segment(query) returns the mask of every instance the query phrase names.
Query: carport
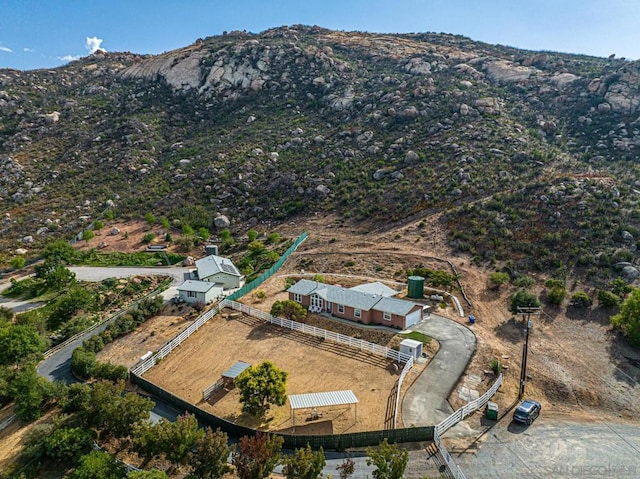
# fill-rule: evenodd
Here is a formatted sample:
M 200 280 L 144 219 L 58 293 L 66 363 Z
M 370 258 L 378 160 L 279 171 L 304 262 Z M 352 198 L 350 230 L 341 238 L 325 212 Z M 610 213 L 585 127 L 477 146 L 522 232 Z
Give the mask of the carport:
M 357 403 L 359 402 L 352 390 L 345 390 L 343 391 L 338 391 L 289 395 L 289 400 L 290 404 L 292 421 L 294 430 L 295 430 L 295 411 L 298 409 L 311 409 L 312 419 L 315 414 L 315 419 L 322 416 L 317 412 L 317 408 L 322 407 L 326 407 L 342 405 L 350 405 L 355 404 L 354 413 L 354 422 L 357 422 Z

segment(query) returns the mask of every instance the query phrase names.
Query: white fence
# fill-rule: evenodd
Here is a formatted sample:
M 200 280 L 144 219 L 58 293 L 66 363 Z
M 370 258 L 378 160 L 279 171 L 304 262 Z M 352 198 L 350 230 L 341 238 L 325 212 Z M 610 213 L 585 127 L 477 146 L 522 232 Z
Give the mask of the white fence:
M 407 374 L 412 367 L 414 363 L 414 358 L 412 355 L 409 360 L 405 364 L 398 380 L 396 398 L 394 413 L 394 430 L 397 426 L 397 414 L 401 395 L 401 391 L 404 379 Z
M 396 399 L 396 406 L 394 414 L 394 429 L 397 423 L 397 414 L 402 385 L 404 378 L 413 365 L 413 356 L 386 347 L 323 329 L 282 318 L 275 317 L 265 312 L 231 300 L 224 299 L 215 307 L 203 314 L 186 329 L 162 346 L 159 351 L 150 357 L 137 363 L 130 369 L 134 374 L 141 375 L 145 373 L 177 347 L 222 309 L 226 307 L 239 311 L 248 315 L 288 329 L 346 345 L 356 349 L 399 362 L 405 363 L 399 378 Z M 216 391 L 217 382 L 203 391 L 203 399 L 207 399 Z
M 445 432 L 473 412 L 485 405 L 498 390 L 502 383 L 503 376 L 500 374 L 495 382 L 489 390 L 483 395 L 459 409 L 440 423 L 434 427 L 434 440 L 451 474 L 457 479 L 465 479 L 465 475 L 455 463 L 442 442 L 441 437 Z
M 226 300 L 221 303 L 221 307 L 228 307 L 266 321 L 284 328 L 310 335 L 341 344 L 347 345 L 353 348 L 400 362 L 407 363 L 412 357 L 411 355 L 394 350 L 389 348 L 341 334 L 301 323 L 282 318 L 274 317 L 269 314 L 246 305 L 232 301 Z

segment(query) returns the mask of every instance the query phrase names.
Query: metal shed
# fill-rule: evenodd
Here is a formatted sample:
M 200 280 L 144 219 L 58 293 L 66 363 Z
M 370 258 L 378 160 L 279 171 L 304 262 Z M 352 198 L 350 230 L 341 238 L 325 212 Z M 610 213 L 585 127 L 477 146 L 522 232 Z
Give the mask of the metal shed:
M 419 341 L 410 339 L 404 339 L 400 344 L 400 352 L 413 356 L 415 360 L 422 355 L 423 343 Z
M 359 402 L 352 390 L 345 390 L 343 391 L 338 391 L 289 395 L 289 399 L 293 426 L 295 429 L 295 410 L 300 409 L 311 409 L 311 413 L 312 419 L 317 419 L 322 416 L 317 411 L 317 407 L 325 407 L 341 405 L 348 405 L 355 404 L 354 421 L 357 421 L 357 403 Z

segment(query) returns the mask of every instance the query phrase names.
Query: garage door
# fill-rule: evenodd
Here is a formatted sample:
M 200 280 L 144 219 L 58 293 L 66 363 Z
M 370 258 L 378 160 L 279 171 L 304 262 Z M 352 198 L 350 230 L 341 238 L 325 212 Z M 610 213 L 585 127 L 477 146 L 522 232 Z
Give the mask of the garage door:
M 410 314 L 406 317 L 405 328 L 407 328 L 417 323 L 421 320 L 422 311 L 418 310 Z

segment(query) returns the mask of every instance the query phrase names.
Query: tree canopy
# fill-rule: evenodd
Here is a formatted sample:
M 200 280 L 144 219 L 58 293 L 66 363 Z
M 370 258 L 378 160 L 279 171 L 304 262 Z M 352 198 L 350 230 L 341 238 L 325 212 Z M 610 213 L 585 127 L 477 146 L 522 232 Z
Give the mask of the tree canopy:
M 519 308 L 524 307 L 540 307 L 540 302 L 537 296 L 530 292 L 524 290 L 520 290 L 512 295 L 510 302 L 509 311 L 515 314 L 519 314 Z
M 377 468 L 372 472 L 373 479 L 402 479 L 408 462 L 408 453 L 406 449 L 401 449 L 395 444 L 389 444 L 386 437 L 377 449 L 371 448 L 367 448 L 367 465 L 373 465 Z
M 283 472 L 287 479 L 316 479 L 322 476 L 322 471 L 326 463 L 324 452 L 322 448 L 317 452 L 312 451 L 308 443 L 305 448 L 296 449 L 293 455 L 285 456 L 283 461 L 284 465 Z
M 253 415 L 258 415 L 263 413 L 273 405 L 281 406 L 285 404 L 287 398 L 286 393 L 286 385 L 288 374 L 280 369 L 268 360 L 260 364 L 252 366 L 246 369 L 235 379 L 235 383 L 240 392 L 240 399 L 243 411 Z
M 280 461 L 283 438 L 279 436 L 263 434 L 259 432 L 254 436 L 245 436 L 241 437 L 237 448 L 232 455 L 232 462 L 240 479 L 263 479 L 269 476 L 275 467 Z
M 271 311 L 271 316 L 283 317 L 290 320 L 296 321 L 300 321 L 304 319 L 307 314 L 307 310 L 300 304 L 294 301 L 290 300 L 283 300 L 281 301 L 275 301 L 272 306 Z
M 630 344 L 636 347 L 640 347 L 640 289 L 634 289 L 627 298 L 621 305 L 619 313 L 611 317 L 610 320 L 613 325 L 624 333 Z

